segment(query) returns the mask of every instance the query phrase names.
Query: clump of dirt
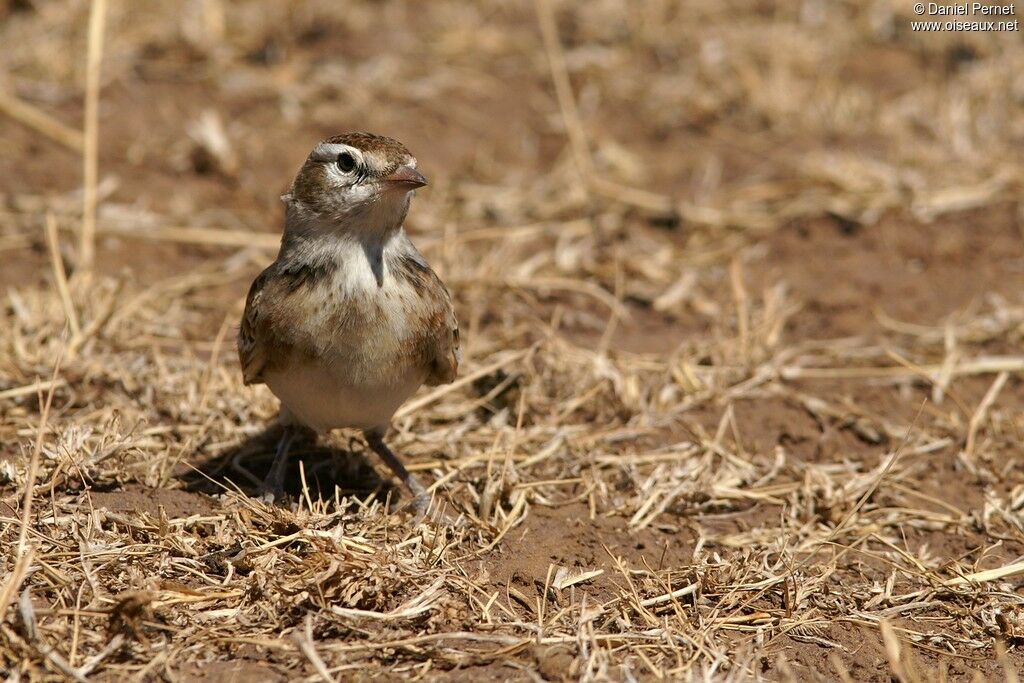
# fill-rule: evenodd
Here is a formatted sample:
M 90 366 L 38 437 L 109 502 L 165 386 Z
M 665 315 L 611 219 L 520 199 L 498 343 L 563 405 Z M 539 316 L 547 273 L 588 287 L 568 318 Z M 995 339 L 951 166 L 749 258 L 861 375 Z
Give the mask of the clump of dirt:
M 178 489 L 151 488 L 136 484 L 129 484 L 118 490 L 89 492 L 88 496 L 93 507 L 97 509 L 103 508 L 116 513 L 127 513 L 133 515 L 148 515 L 154 519 L 158 518 L 161 507 L 167 517 L 174 518 L 206 514 L 216 509 L 216 503 L 207 496 Z

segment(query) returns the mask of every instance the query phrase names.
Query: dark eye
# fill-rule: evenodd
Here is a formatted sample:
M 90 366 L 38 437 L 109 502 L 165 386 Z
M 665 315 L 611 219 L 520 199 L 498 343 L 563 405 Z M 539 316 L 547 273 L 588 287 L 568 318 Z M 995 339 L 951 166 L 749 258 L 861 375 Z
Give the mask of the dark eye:
M 352 154 L 348 152 L 343 152 L 338 155 L 336 163 L 339 169 L 343 172 L 348 173 L 354 170 L 357 164 L 356 160 Z

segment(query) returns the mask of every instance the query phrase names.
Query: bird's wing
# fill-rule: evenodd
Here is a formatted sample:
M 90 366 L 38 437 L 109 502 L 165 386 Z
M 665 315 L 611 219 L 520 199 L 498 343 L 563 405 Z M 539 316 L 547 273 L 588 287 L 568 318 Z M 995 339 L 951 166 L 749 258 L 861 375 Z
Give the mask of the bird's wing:
M 431 271 L 437 286 L 442 294 L 438 315 L 436 315 L 433 327 L 433 352 L 430 359 L 430 366 L 426 382 L 430 386 L 451 383 L 456 378 L 461 360 L 461 351 L 459 327 L 450 295 L 440 279 Z
M 249 291 L 237 338 L 238 353 L 243 375 L 243 380 L 246 385 L 264 382 L 262 375 L 268 359 L 268 344 L 265 312 L 266 306 L 261 306 L 265 286 L 270 279 L 274 264 L 262 272 L 253 282 Z
M 415 354 L 427 368 L 426 384 L 433 386 L 452 382 L 457 375 L 461 354 L 459 327 L 450 295 L 443 283 L 412 244 L 408 243 L 406 252 L 399 257 L 396 263 L 398 275 L 406 279 L 418 296 L 421 305 L 416 307 L 421 316 L 418 327 L 421 331 L 415 338 Z

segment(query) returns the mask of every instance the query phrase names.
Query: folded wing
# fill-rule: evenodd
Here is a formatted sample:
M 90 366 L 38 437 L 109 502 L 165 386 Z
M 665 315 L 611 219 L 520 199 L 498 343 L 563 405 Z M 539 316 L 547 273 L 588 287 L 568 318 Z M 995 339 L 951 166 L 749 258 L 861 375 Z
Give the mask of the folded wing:
M 264 288 L 272 274 L 273 265 L 261 273 L 253 282 L 248 293 L 245 308 L 240 325 L 237 341 L 238 352 L 243 374 L 243 380 L 246 385 L 264 383 L 263 372 L 268 360 L 265 307 L 261 307 Z

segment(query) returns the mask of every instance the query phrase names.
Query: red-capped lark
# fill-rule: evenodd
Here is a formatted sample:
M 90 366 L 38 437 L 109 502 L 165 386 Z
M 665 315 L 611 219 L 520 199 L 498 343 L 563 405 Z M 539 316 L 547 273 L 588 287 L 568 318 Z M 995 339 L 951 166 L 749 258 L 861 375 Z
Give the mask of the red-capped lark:
M 427 492 L 382 440 L 395 412 L 420 386 L 450 383 L 456 376 L 460 358 L 459 329 L 448 291 L 404 232 L 403 224 L 415 189 L 428 184 L 407 148 L 392 138 L 358 132 L 331 137 L 315 146 L 282 199 L 287 207 L 284 233 L 277 259 L 255 279 L 249 291 L 238 337 L 239 355 L 245 384 L 265 383 L 281 402 L 280 421 L 284 428 L 263 492 L 281 497 L 289 445 L 303 427 L 320 433 L 339 428 L 360 428 L 368 444 L 414 494 L 413 505 L 421 519 L 429 503 Z

